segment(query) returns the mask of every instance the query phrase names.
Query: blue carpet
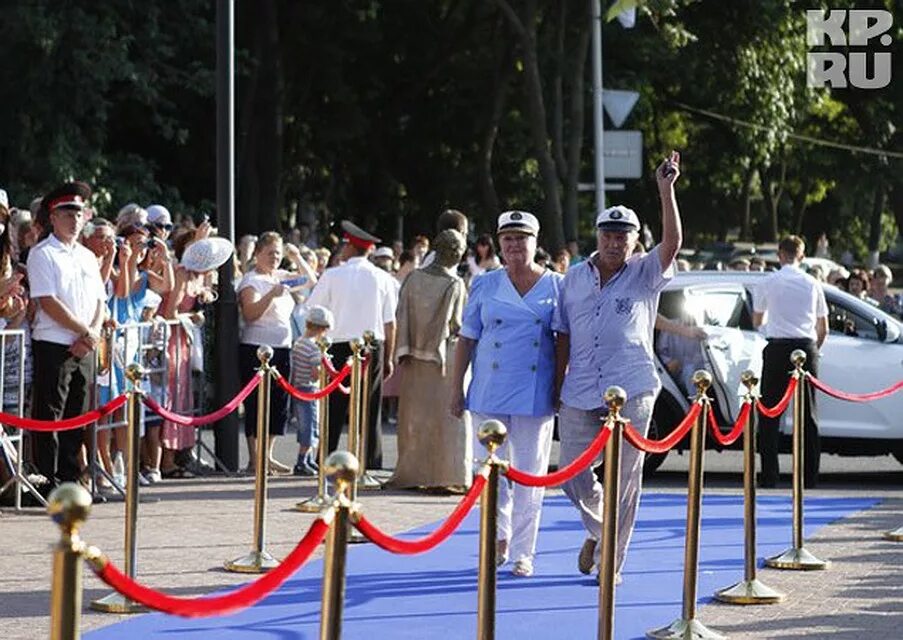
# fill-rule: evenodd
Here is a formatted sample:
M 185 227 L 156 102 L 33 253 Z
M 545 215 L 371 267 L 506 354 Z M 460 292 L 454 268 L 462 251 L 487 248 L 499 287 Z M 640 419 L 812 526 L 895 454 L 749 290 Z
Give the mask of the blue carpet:
M 368 544 L 350 547 L 343 637 L 349 640 L 468 639 L 475 638 L 478 514 L 475 510 L 450 540 L 432 552 L 414 557 L 397 557 Z M 514 578 L 505 567 L 499 572 L 496 635 L 500 640 L 596 638 L 598 591 L 594 580 L 576 572 L 576 556 L 584 538 L 582 528 L 566 497 L 558 494 L 545 499 L 534 577 L 527 579 Z M 647 629 L 666 625 L 680 616 L 686 499 L 684 495 L 644 493 L 635 532 L 616 599 L 617 638 L 643 638 Z M 203 620 L 187 620 L 151 613 L 86 634 L 89 640 L 132 638 L 153 639 L 188 638 L 295 640 L 318 638 L 322 562 L 307 565 L 280 590 L 253 608 L 228 617 Z M 742 496 L 708 495 L 704 497 L 698 591 L 701 602 L 709 601 L 714 590 L 731 585 L 742 577 L 743 537 Z M 791 503 L 789 498 L 768 496 L 758 498 L 758 556 L 776 555 L 789 546 L 791 537 Z M 851 498 L 808 498 L 805 506 L 807 539 L 821 527 L 874 504 L 878 500 Z M 432 529 L 427 527 L 411 533 L 416 536 Z

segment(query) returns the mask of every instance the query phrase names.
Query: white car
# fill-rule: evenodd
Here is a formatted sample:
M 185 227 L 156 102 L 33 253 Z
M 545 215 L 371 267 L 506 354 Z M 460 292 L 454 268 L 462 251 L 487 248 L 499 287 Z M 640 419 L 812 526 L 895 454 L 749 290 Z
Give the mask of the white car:
M 715 414 L 721 427 L 729 430 L 737 416 L 744 388 L 740 381 L 740 373 L 748 368 L 760 375 L 762 350 L 766 343 L 764 334 L 752 328 L 752 299 L 758 286 L 769 273 L 697 271 L 678 273 L 661 294 L 659 312 L 669 318 L 689 318 L 704 329 L 708 338 L 701 343 L 698 363 L 713 374 L 712 395 L 715 399 Z M 830 333 L 821 350 L 818 378 L 835 389 L 855 393 L 877 391 L 891 386 L 903 378 L 903 325 L 893 317 L 833 286 L 823 285 L 829 309 Z M 865 403 L 855 403 L 837 400 L 817 390 L 819 434 L 823 453 L 854 456 L 891 454 L 903 464 L 903 392 Z M 686 388 L 686 373 L 674 375 L 669 371 L 662 350 L 670 339 L 657 331 L 656 339 L 657 365 L 664 386 L 655 406 L 650 437 L 661 438 L 677 425 L 688 409 L 695 390 Z M 787 410 L 781 420 L 782 450 L 789 450 L 792 412 Z M 665 459 L 665 455 L 648 456 L 647 471 L 654 471 Z

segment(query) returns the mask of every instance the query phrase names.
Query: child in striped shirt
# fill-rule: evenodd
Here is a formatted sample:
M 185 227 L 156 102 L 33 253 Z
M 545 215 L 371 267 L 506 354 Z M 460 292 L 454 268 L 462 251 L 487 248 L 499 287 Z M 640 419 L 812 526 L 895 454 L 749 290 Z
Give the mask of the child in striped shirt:
M 321 306 L 312 306 L 307 312 L 305 319 L 305 334 L 294 341 L 291 352 L 291 365 L 290 382 L 295 388 L 308 393 L 319 390 L 318 378 L 321 359 L 321 353 L 317 343 L 333 325 L 333 316 L 329 310 Z M 297 440 L 299 446 L 296 464 L 293 469 L 293 476 L 314 476 L 318 471 L 314 453 L 317 449 L 319 438 L 317 401 L 305 401 L 291 398 L 291 414 L 298 427 Z

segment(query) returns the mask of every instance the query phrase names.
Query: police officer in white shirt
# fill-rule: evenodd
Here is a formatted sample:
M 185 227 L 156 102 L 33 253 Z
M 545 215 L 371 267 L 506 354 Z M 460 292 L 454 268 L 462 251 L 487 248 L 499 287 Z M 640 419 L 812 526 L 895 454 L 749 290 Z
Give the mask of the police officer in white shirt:
M 38 303 L 32 331 L 34 374 L 34 389 L 33 418 L 45 420 L 60 420 L 85 413 L 89 407 L 89 388 L 95 379 L 95 356 L 105 312 L 105 291 L 97 260 L 91 251 L 77 241 L 84 224 L 84 210 L 91 194 L 89 187 L 82 182 L 69 182 L 53 190 L 42 199 L 41 207 L 49 217 L 52 233 L 29 252 L 27 267 L 31 297 Z M 57 432 L 58 447 L 53 433 L 34 433 L 35 455 L 38 468 L 50 481 L 76 481 L 80 473 L 78 460 L 84 428 Z
M 324 271 L 307 302 L 309 306 L 320 305 L 330 310 L 335 318 L 335 324 L 328 335 L 334 341 L 330 351 L 337 366 L 342 365 L 351 354 L 350 343 L 352 339 L 361 339 L 365 331 L 372 331 L 377 339 L 368 371 L 370 377 L 366 464 L 366 469 L 382 469 L 380 397 L 382 379 L 392 374 L 395 343 L 395 316 L 398 297 L 396 281 L 390 274 L 372 264 L 368 257 L 380 239 L 365 231 L 349 221 L 343 221 L 344 243 L 340 250 L 343 264 Z M 329 414 L 329 451 L 334 451 L 337 447 L 348 409 L 348 397 L 340 393 L 330 394 Z
M 788 384 L 792 367 L 789 356 L 796 348 L 805 351 L 807 358 L 805 369 L 817 377 L 819 350 L 828 333 L 828 310 L 823 290 L 819 282 L 799 268 L 805 253 L 805 244 L 801 238 L 791 235 L 779 242 L 778 253 L 781 269 L 771 275 L 757 288 L 754 303 L 753 323 L 757 327 L 763 325 L 768 342 L 763 351 L 762 390 L 762 402 L 767 406 L 773 406 L 779 402 Z M 779 476 L 778 454 L 779 434 L 779 419 L 761 415 L 758 427 L 758 438 L 762 469 L 758 484 L 765 489 L 775 487 Z M 814 390 L 809 385 L 806 396 L 804 439 L 804 485 L 813 489 L 817 485 L 820 451 Z

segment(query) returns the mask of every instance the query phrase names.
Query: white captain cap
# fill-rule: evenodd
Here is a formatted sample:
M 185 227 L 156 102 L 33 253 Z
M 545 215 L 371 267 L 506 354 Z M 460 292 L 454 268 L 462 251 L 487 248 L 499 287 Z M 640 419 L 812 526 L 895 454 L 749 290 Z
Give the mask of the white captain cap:
M 538 219 L 532 214 L 528 212 L 515 210 L 503 212 L 498 218 L 497 235 L 506 232 L 518 232 L 535 236 L 538 234 L 540 227 Z
M 617 205 L 606 209 L 598 214 L 596 220 L 596 228 L 611 231 L 640 231 L 640 224 L 637 214 L 631 209 L 622 205 Z

